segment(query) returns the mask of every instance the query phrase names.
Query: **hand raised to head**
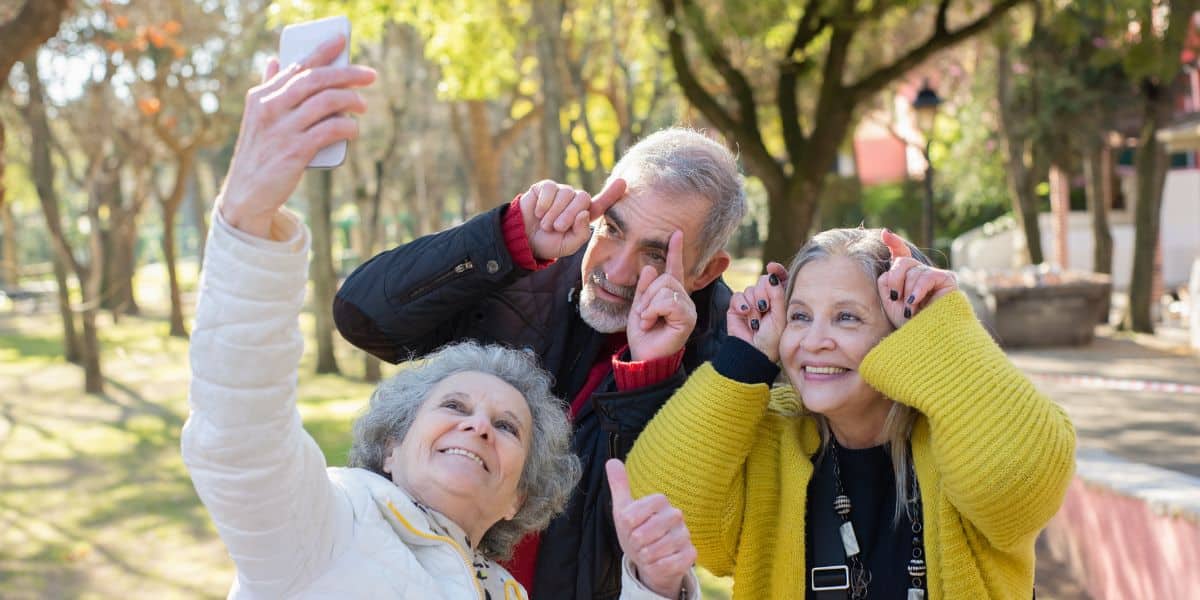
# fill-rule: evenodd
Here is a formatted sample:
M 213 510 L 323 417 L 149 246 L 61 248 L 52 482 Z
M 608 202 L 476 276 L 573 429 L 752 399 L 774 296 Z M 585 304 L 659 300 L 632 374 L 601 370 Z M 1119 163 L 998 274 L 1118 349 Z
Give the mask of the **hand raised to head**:
M 673 355 L 683 348 L 697 321 L 696 307 L 683 283 L 685 275 L 683 260 L 683 231 L 675 230 L 669 239 L 664 273 L 659 274 L 651 265 L 644 266 L 640 272 L 627 323 L 626 331 L 632 359 L 636 361 L 650 360 Z
M 637 569 L 636 575 L 643 584 L 658 595 L 670 598 L 678 597 L 687 573 L 695 563 L 697 553 L 683 519 L 683 514 L 660 493 L 637 499 L 632 499 L 626 469 L 620 460 L 611 459 L 605 464 L 613 506 L 613 518 L 621 549 Z
M 762 275 L 756 283 L 731 297 L 726 317 L 727 333 L 752 345 L 774 362 L 779 359 L 779 341 L 783 331 L 787 324 L 787 301 L 786 294 L 787 271 L 780 263 L 770 262 L 766 267 L 766 274 Z
M 277 60 L 271 58 L 262 84 L 249 90 L 233 158 L 218 201 L 222 217 L 234 227 L 260 237 L 268 237 L 271 220 L 295 189 L 306 167 L 320 149 L 334 142 L 355 138 L 358 133 L 357 122 L 346 113 L 365 113 L 366 102 L 353 88 L 369 85 L 375 78 L 375 70 L 360 66 L 328 66 L 340 53 L 346 42 L 344 36 L 322 43 L 306 60 L 281 68 Z
M 550 260 L 573 254 L 588 241 L 590 234 L 589 223 L 603 215 L 610 207 L 624 196 L 626 184 L 622 178 L 614 178 L 597 196 L 593 197 L 585 191 L 549 180 L 544 180 L 534 184 L 520 199 L 519 203 L 525 228 L 525 232 L 534 256 L 540 260 Z
M 953 272 L 924 264 L 913 258 L 910 248 L 903 238 L 885 229 L 882 234 L 882 240 L 891 253 L 891 268 L 877 279 L 877 287 L 886 314 L 893 325 L 898 328 L 935 300 L 958 289 L 957 277 Z

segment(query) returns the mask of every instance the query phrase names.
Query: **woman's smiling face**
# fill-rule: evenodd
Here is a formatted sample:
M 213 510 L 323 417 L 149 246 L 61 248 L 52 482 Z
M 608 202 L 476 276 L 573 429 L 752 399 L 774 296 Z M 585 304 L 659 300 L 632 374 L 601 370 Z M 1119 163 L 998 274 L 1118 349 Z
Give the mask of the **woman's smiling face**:
M 784 370 L 799 393 L 806 408 L 810 411 L 832 417 L 857 415 L 877 411 L 891 403 L 863 380 L 857 368 L 869 351 L 894 329 L 883 311 L 876 283 L 855 260 L 842 256 L 830 256 L 809 262 L 794 275 L 793 290 L 786 309 L 787 323 L 780 339 L 780 360 Z
M 470 506 L 470 512 L 491 518 L 493 523 L 516 513 L 523 501 L 518 488 L 531 441 L 533 420 L 527 401 L 516 388 L 494 375 L 468 371 L 450 375 L 436 385 L 424 401 L 402 442 L 394 447 L 384 462 L 384 470 L 392 475 L 393 481 L 419 501 L 443 513 L 463 511 L 449 507 Z

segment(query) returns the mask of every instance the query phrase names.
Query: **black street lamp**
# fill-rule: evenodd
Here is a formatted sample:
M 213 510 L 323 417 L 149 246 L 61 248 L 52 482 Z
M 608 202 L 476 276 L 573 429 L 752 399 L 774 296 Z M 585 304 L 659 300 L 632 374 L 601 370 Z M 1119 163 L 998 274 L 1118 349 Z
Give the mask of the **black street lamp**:
M 924 180 L 925 195 L 922 214 L 922 246 L 927 249 L 932 249 L 934 244 L 934 208 L 933 185 L 934 171 L 930 155 L 930 149 L 937 112 L 942 100 L 930 85 L 929 80 L 925 78 L 912 103 L 912 107 L 916 116 L 917 126 L 925 141 L 922 151 L 926 164 Z

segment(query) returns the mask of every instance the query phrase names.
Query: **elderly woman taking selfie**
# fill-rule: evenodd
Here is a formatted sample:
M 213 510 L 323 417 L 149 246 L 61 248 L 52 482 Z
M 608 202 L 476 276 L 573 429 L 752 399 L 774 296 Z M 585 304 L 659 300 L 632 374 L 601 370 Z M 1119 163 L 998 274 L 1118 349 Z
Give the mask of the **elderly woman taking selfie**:
M 340 113 L 365 111 L 361 98 L 348 88 L 369 84 L 375 75 L 367 68 L 326 66 L 341 48 L 342 40 L 323 46 L 306 63 L 281 69 L 273 61 L 263 84 L 251 91 L 229 176 L 219 198 L 207 247 L 191 347 L 190 415 L 182 436 L 183 456 L 198 493 L 238 569 L 231 598 L 527 598 L 525 590 L 498 563 L 524 534 L 543 528 L 563 508 L 581 470 L 570 448 L 570 431 L 563 404 L 551 394 L 549 377 L 526 352 L 468 342 L 445 347 L 380 385 L 354 426 L 349 468 L 327 468 L 322 451 L 303 428 L 297 406 L 297 369 L 303 346 L 298 317 L 305 295 L 310 234 L 300 220 L 282 207 L 316 150 L 332 141 L 355 137 L 356 125 Z M 626 554 L 622 598 L 694 597 L 697 588 L 689 567 L 662 558 L 694 551 L 681 518 L 662 501 L 648 504 L 622 497 L 617 504 L 637 515 L 622 531 Z M 624 482 L 624 470 L 614 464 L 614 477 Z
M 789 270 L 771 262 L 764 277 L 731 300 L 727 319 L 730 341 L 659 412 L 637 442 L 627 462 L 634 495 L 661 491 L 683 511 L 702 565 L 719 575 L 734 574 L 736 598 L 896 598 L 903 599 L 1030 598 L 1033 586 L 1035 537 L 1060 506 L 1073 469 L 1074 431 L 1062 410 L 1039 392 L 1007 359 L 975 318 L 952 273 L 931 267 L 921 253 L 893 234 L 881 230 L 843 229 L 819 233 L 799 251 Z M 781 367 L 788 381 L 771 389 Z

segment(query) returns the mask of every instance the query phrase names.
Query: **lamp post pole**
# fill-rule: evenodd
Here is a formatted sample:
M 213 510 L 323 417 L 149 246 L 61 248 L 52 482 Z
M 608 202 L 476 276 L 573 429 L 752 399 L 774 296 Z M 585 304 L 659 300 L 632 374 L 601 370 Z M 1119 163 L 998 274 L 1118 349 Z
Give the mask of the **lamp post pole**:
M 921 232 L 922 237 L 921 244 L 925 249 L 932 249 L 934 245 L 934 192 L 933 188 L 934 172 L 930 153 L 936 115 L 938 108 L 942 101 L 926 79 L 913 100 L 912 106 L 917 118 L 917 124 L 924 138 L 924 144 L 922 152 L 926 165 L 924 177 L 924 197 L 922 209 Z
M 930 156 L 931 141 L 927 138 L 923 151 L 926 167 L 924 175 L 924 195 L 922 215 L 922 238 L 923 248 L 932 249 L 934 245 L 934 169 Z

